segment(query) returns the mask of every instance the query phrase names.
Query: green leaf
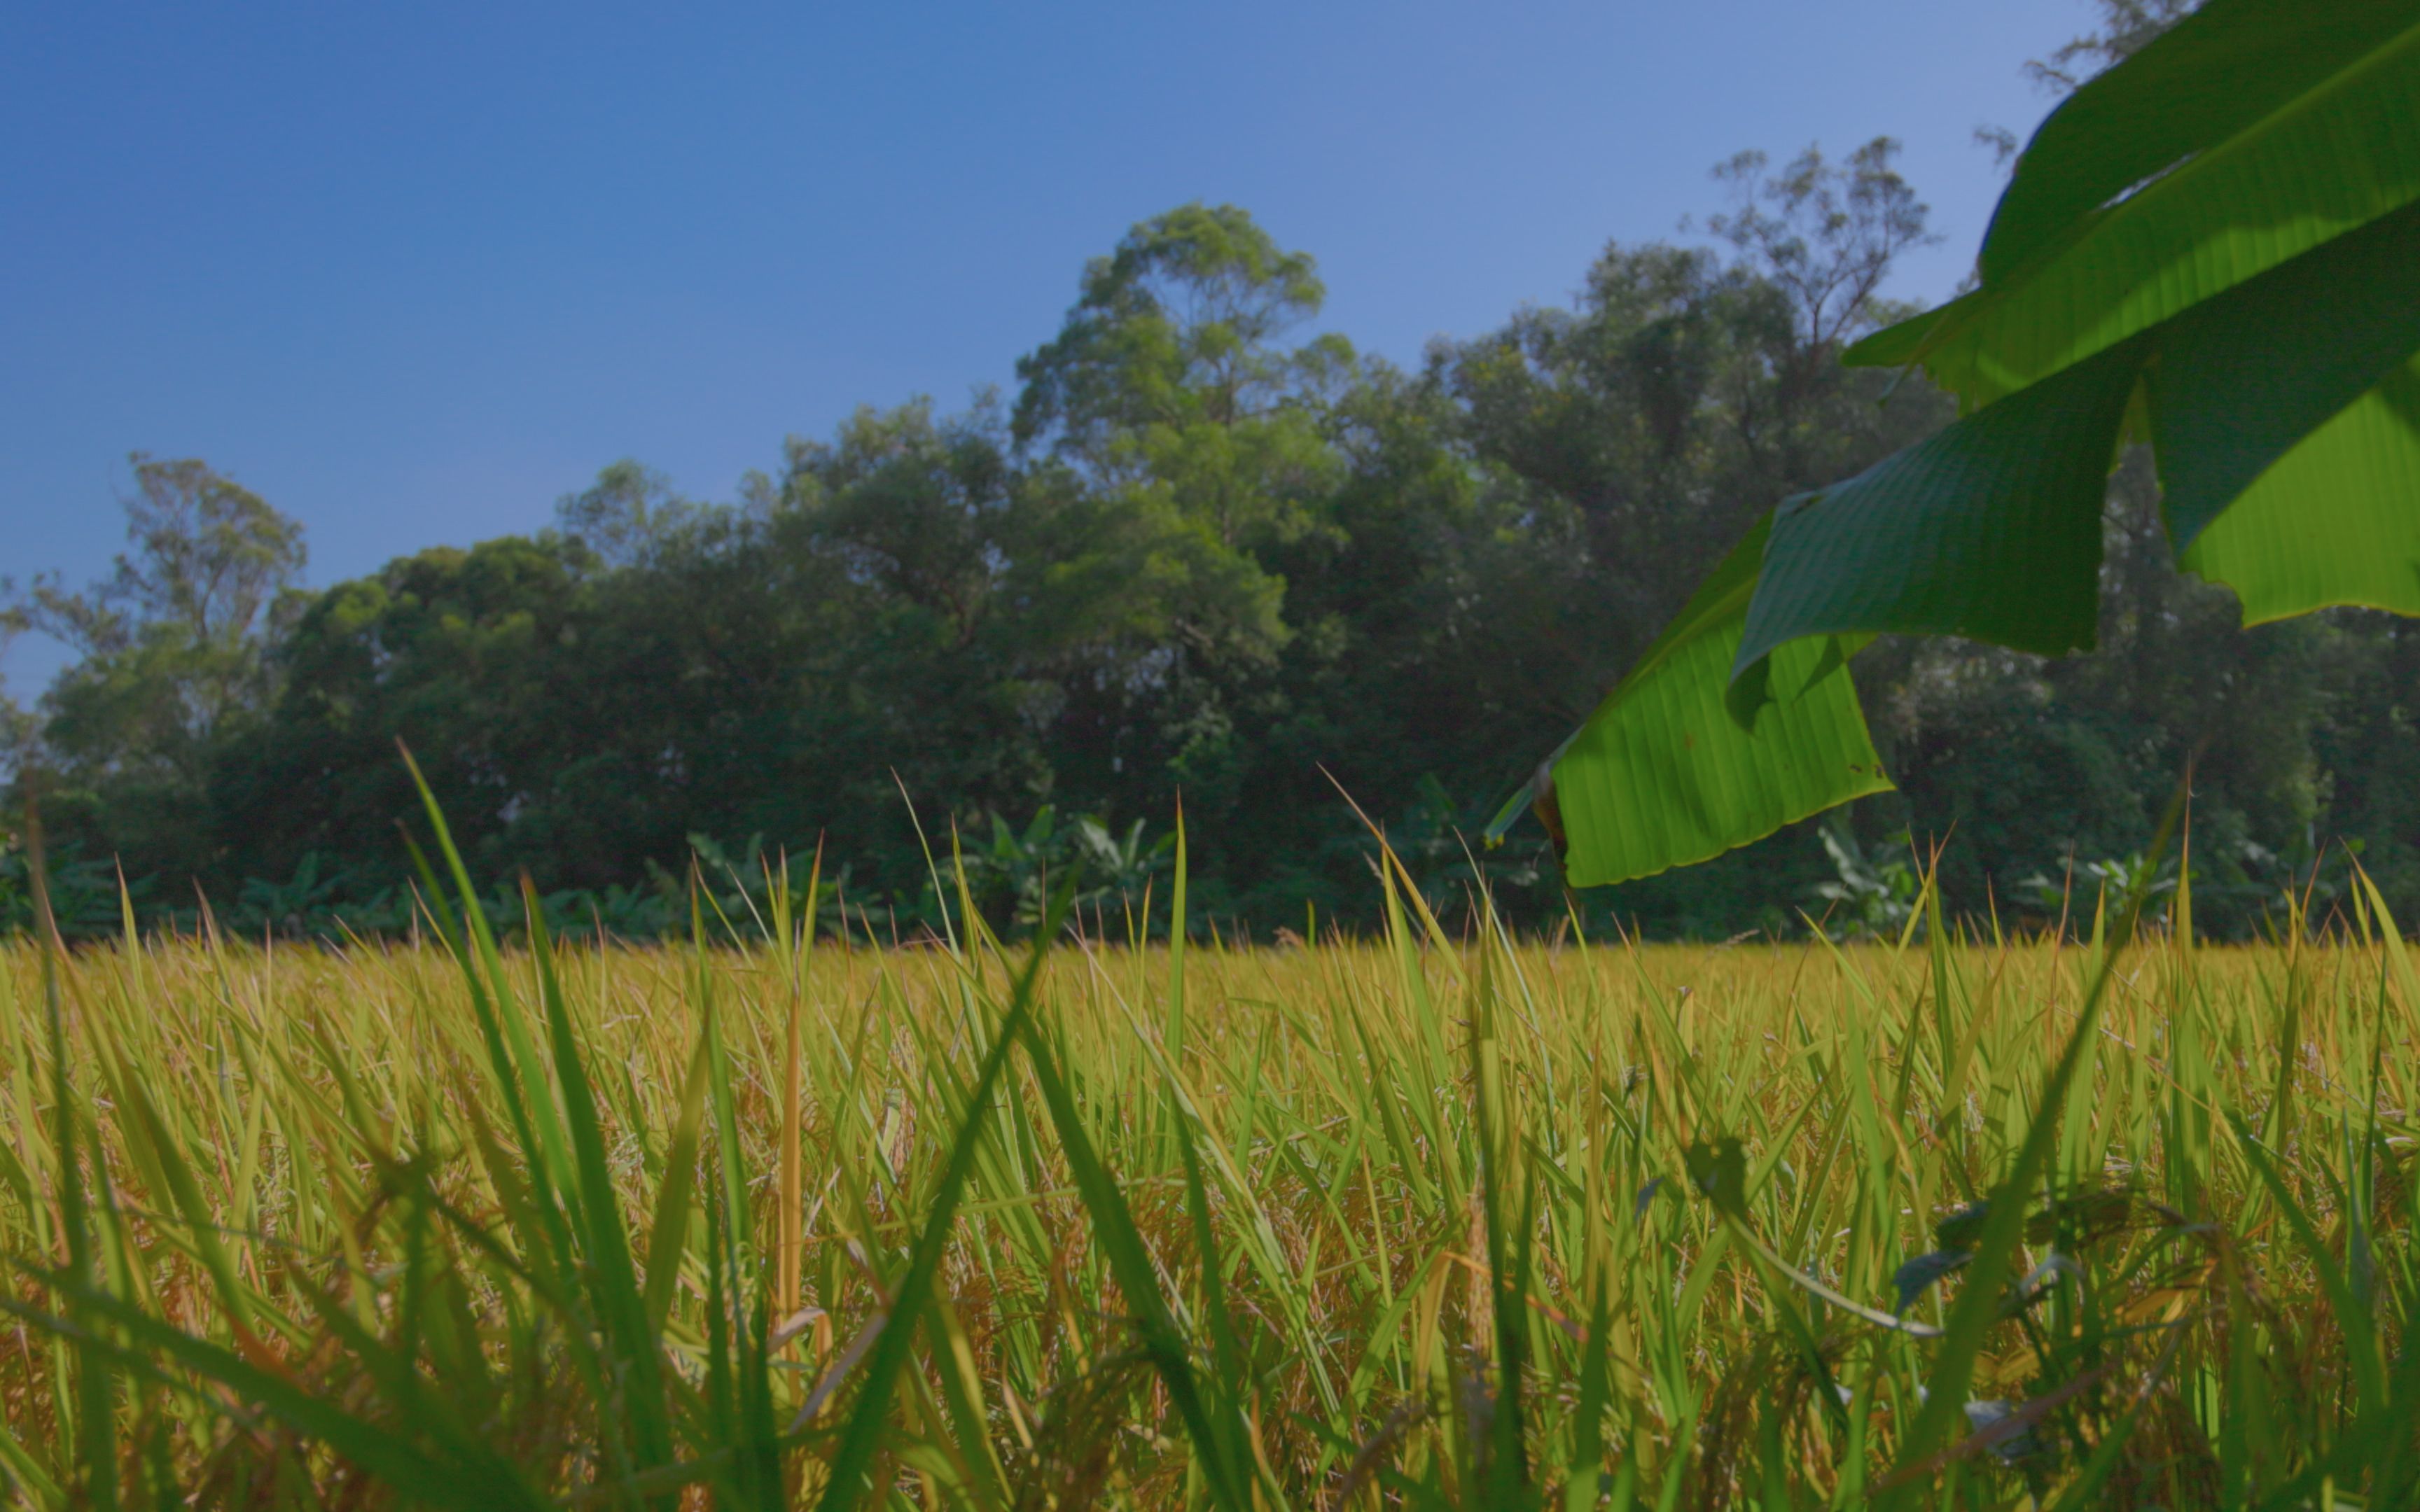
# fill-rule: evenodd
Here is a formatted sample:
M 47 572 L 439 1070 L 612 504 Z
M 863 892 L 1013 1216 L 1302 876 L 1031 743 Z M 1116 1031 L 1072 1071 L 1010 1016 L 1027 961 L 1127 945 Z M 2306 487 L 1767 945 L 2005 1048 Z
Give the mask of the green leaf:
M 2241 588 L 2260 612 L 2306 600 L 2420 604 L 2415 555 L 2379 547 L 2420 535 L 2404 492 L 2362 475 L 2412 459 L 2412 431 L 2393 406 L 2401 378 L 2362 396 L 2420 345 L 2420 210 L 2406 209 L 2283 266 L 2163 325 L 1980 409 L 1844 484 L 1786 501 L 1776 512 L 1731 670 L 1730 707 L 1747 717 L 1791 678 L 1768 659 L 1782 647 L 1808 656 L 1807 638 L 1869 633 L 1952 634 L 2048 656 L 2091 647 L 2097 635 L 2102 501 L 2107 470 L 2139 382 L 2147 378 L 2176 530 L 2216 531 L 2216 545 L 2189 564 Z M 2209 526 L 2253 480 L 2281 469 L 2300 497 L 2265 502 L 2246 530 Z M 1575 814 L 1566 797 L 1564 818 L 1575 854 L 1595 839 L 1593 814 Z M 2340 434 L 2328 417 L 2350 404 Z M 1756 838 L 1743 826 L 1727 843 Z
M 2420 205 L 2346 235 L 2165 324 L 2157 335 L 2158 360 L 2148 368 L 2148 393 L 2168 531 L 2180 552 L 2186 549 L 2273 463 L 2407 364 L 2420 347 Z M 2316 505 L 2338 491 L 2305 471 L 2291 481 Z M 2328 555 L 2360 556 L 2372 548 L 2366 540 L 2329 543 Z
M 2420 10 L 2406 2 L 2379 8 L 2364 34 L 2381 40 L 2345 61 L 2336 41 L 2319 55 L 2302 53 L 2303 29 L 2280 23 L 2274 3 L 2228 6 L 2213 23 L 2227 30 L 2219 46 L 2188 36 L 2189 55 L 2153 47 L 2112 70 L 2096 87 L 2126 108 L 2115 117 L 2124 123 L 2180 110 L 2235 86 L 2240 56 L 2266 48 L 2288 84 L 2317 74 L 2307 86 L 2222 139 L 2213 134 L 2242 113 L 2214 106 L 2179 137 L 2199 148 L 2176 169 L 2080 219 L 2062 208 L 2020 201 L 2007 235 L 2025 255 L 2011 269 L 2007 255 L 1989 257 L 1983 288 L 1911 330 L 1897 326 L 1861 342 L 1845 356 L 1852 364 L 1920 361 L 1934 378 L 1977 409 L 2048 377 L 2420 197 Z M 2021 178 L 2075 177 L 2072 194 L 2108 197 L 2131 186 L 2109 178 L 2136 159 L 2114 145 L 2086 171 L 2081 150 L 2054 137 L 2043 167 L 2020 166 Z M 2169 67 L 2182 54 L 2192 67 Z
M 1738 647 L 1772 519 L 1761 520 L 1551 763 L 1552 795 L 1568 841 L 1565 874 L 1575 887 L 1624 881 L 1710 857 L 1837 803 L 1891 787 L 1872 748 L 1845 664 L 1850 647 L 1810 643 L 1785 648 L 1775 657 L 1770 683 L 1784 691 L 1744 730 L 1724 707 L 1724 686 Z
M 2094 644 L 2102 538 L 2101 506 L 2116 435 L 2135 384 L 2143 349 L 2130 343 L 1977 412 L 1839 486 L 1788 501 L 1778 510 L 1736 657 L 1734 676 L 1750 677 L 1760 661 L 1803 637 L 1860 631 L 1953 634 L 2050 656 Z
M 2332 605 L 2360 605 L 2412 615 L 2420 614 L 2420 359 L 2414 359 L 2297 444 L 2199 533 L 2179 558 L 2180 567 L 2236 591 L 2246 625 L 2287 618 Z
M 2105 474 L 2126 436 L 2154 441 L 2172 535 L 2184 568 L 2236 590 L 2249 624 L 2345 603 L 2420 612 L 2420 0 L 2307 7 L 2282 0 L 2215 0 L 2084 89 L 2040 130 L 1994 220 L 1976 292 L 1859 343 L 1850 363 L 1919 363 L 1964 401 L 1965 419 L 1845 483 L 1786 501 L 1774 516 L 1761 570 L 1737 553 L 1530 790 L 1567 851 L 1567 880 L 1586 887 L 1708 856 L 1873 787 L 1844 780 L 1821 734 L 1767 724 L 1778 687 L 1823 686 L 1825 662 L 1859 633 L 1951 634 L 2054 656 L 2095 643 Z M 1699 744 L 1707 648 L 1734 640 L 1726 698 L 1754 755 Z
M 1978 263 L 1986 286 L 2000 285 L 2122 194 L 2257 124 L 2420 20 L 2420 6 L 2409 2 L 2315 5 L 2306 0 L 2211 0 L 2126 61 L 2079 87 L 2037 128 L 1993 217 Z

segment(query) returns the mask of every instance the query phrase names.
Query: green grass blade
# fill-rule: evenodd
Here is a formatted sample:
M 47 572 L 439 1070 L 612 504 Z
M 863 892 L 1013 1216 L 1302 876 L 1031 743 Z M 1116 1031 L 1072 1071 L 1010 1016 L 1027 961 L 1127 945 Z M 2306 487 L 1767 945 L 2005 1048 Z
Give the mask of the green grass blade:
M 491 998 L 490 985 L 501 985 L 501 964 L 492 975 L 483 975 L 472 934 L 458 934 L 446 916 L 443 892 L 419 846 L 407 835 L 404 843 L 430 901 L 425 913 L 461 971 L 495 1082 L 530 1174 L 535 1228 L 551 1249 L 558 1267 L 568 1270 L 572 1260 L 571 1240 L 558 1201 L 562 1183 L 550 1180 L 548 1143 L 539 1131 L 552 1127 L 551 1109 L 543 1085 L 537 1085 L 538 1064 L 534 1051 L 526 1047 L 526 1036 L 507 1030 L 519 1023 L 506 999 Z M 465 929 L 485 933 L 484 919 L 431 795 L 423 782 L 420 789 L 458 887 Z
M 646 1256 L 644 1304 L 648 1334 L 660 1335 L 670 1310 L 688 1235 L 710 1057 L 702 1028 L 686 1075 L 651 1227 Z
M 2317 1275 L 2329 1306 L 2346 1343 L 2360 1411 L 2366 1414 L 2382 1410 L 2387 1396 L 2384 1362 L 2380 1354 L 2377 1321 L 2370 1309 L 2361 1303 L 2344 1271 L 2304 1207 L 2297 1201 L 2239 1114 L 2232 1117 L 2238 1142 L 2247 1163 L 2283 1215 Z
M 1926 1385 L 1927 1397 L 1900 1441 L 1898 1466 L 1875 1504 L 1885 1510 L 1907 1504 L 1914 1495 L 1918 1470 L 1964 1418 L 1966 1393 L 1988 1330 L 1999 1319 L 2003 1304 L 2002 1279 L 2024 1234 L 2027 1205 L 2052 1154 L 2068 1089 L 2095 1035 L 2119 951 L 2113 948 L 2101 955 L 2063 1051 L 2040 1090 L 2016 1159 L 1987 1196 L 1988 1211 L 1966 1270 L 1967 1280 L 1949 1313 Z M 2126 901 L 2118 927 L 2121 936 L 2130 935 L 2146 902 L 2151 867 L 2146 866 Z M 2184 803 L 2185 790 L 2180 786 L 2148 856 L 2164 856 Z
M 889 1320 L 880 1330 L 862 1373 L 860 1396 L 830 1463 L 830 1479 L 818 1505 L 822 1512 L 838 1512 L 857 1506 L 867 1487 L 863 1484 L 883 1433 L 896 1380 L 907 1365 L 914 1331 L 911 1324 L 930 1296 L 968 1175 L 972 1168 L 983 1135 L 983 1120 L 1012 1048 L 1030 1019 L 1033 991 L 1054 931 L 1038 933 L 1027 965 L 1016 982 L 999 1030 L 982 1063 L 969 1095 L 969 1114 L 958 1128 L 908 1267 L 888 1304 Z
M 481 1466 L 432 1458 L 380 1426 L 366 1422 L 219 1347 L 192 1336 L 113 1297 L 57 1275 L 53 1282 L 89 1316 L 104 1319 L 132 1342 L 231 1391 L 240 1400 L 254 1402 L 304 1434 L 322 1443 L 414 1501 L 464 1512 L 540 1512 L 548 1504 L 516 1476 Z M 16 1305 L 0 1298 L 0 1307 L 23 1315 Z
M 555 1073 L 574 1156 L 580 1195 L 575 1215 L 582 1227 L 583 1273 L 603 1329 L 607 1352 L 620 1388 L 614 1399 L 631 1471 L 646 1471 L 669 1462 L 673 1455 L 672 1430 L 664 1415 L 659 1345 L 639 1288 L 628 1235 L 615 1194 L 595 1099 L 573 1032 L 543 913 L 534 886 L 525 873 L 521 885 L 530 944 L 551 1041 Z
M 1171 1094 L 1171 1104 L 1185 1175 L 1187 1205 L 1197 1259 L 1202 1269 L 1202 1315 L 1211 1337 L 1214 1376 L 1202 1411 L 1211 1440 L 1203 1451 L 1224 1464 L 1228 1480 L 1245 1484 L 1257 1477 L 1242 1412 L 1256 1395 L 1249 1359 L 1235 1333 L 1226 1296 L 1224 1264 L 1191 1122 Z
M 1133 1314 L 1142 1350 L 1160 1378 L 1196 1448 L 1212 1502 L 1226 1512 L 1247 1512 L 1250 1505 L 1249 1486 L 1220 1453 L 1223 1437 L 1213 1425 L 1191 1363 L 1189 1348 L 1161 1292 L 1150 1255 L 1120 1189 L 1099 1159 L 1050 1046 L 1030 1018 L 1020 1026 L 1031 1064 L 1098 1243 Z
M 57 1165 L 57 1203 L 69 1260 L 61 1290 L 70 1323 L 84 1323 L 95 1282 L 95 1238 L 87 1218 L 88 1201 L 84 1182 L 77 1103 L 70 1077 L 58 978 L 60 944 L 47 892 L 46 863 L 39 815 L 29 808 L 27 817 L 28 873 L 34 894 L 47 1027 L 54 1077 L 54 1145 Z M 73 1427 L 76 1446 L 77 1489 L 83 1501 L 100 1512 L 115 1512 L 118 1497 L 113 1372 L 105 1350 L 91 1346 L 80 1331 L 77 1336 Z M 102 1158 L 96 1139 L 96 1168 Z

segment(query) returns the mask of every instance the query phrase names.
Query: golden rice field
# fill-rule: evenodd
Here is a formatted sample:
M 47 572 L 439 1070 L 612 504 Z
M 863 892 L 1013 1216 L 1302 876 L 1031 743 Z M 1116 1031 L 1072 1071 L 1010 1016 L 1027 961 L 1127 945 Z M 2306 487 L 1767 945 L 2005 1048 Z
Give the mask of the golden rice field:
M 1281 950 L 1099 944 L 802 948 L 784 905 L 699 949 L 509 946 L 305 948 L 157 940 L 53 956 L 23 941 L 0 950 L 0 1243 L 10 1257 L 0 1479 L 10 1505 L 303 1507 L 2347 1507 L 2412 1505 L 2420 1489 L 2420 1346 L 2412 1188 L 2419 997 L 2400 942 L 2350 926 L 2327 944 L 2192 949 L 2163 934 L 2104 952 L 2026 940 L 1661 948 L 1448 933 L 1413 908 L 1381 937 Z

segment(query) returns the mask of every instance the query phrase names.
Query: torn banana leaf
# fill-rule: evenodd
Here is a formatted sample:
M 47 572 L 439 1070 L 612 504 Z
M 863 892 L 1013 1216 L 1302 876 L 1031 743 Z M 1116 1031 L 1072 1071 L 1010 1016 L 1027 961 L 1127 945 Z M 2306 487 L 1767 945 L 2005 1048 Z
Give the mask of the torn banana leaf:
M 1643 657 L 1488 828 L 1491 841 L 1498 839 L 1527 807 L 1535 809 L 1562 847 L 1566 880 L 1576 887 L 1627 880 L 1713 856 L 1833 805 L 1890 787 L 1871 745 L 1845 663 L 1863 640 L 1809 639 L 1774 658 L 1769 698 L 1745 727 L 1726 709 L 1725 691 L 1772 521 L 1769 515 L 1752 529 Z
M 2420 0 L 2316 7 L 2295 0 L 2213 0 L 2149 46 L 2079 90 L 2037 131 L 1986 237 L 1975 292 L 1866 339 L 1847 354 L 1851 363 L 1916 364 L 1962 399 L 1961 421 L 1847 482 L 1788 501 L 1731 555 L 1658 643 L 1490 829 L 1496 835 L 1531 801 L 1565 849 L 1574 884 L 1617 881 L 1718 854 L 1821 809 L 1883 787 L 1845 671 L 1845 653 L 1872 633 L 1950 634 L 2052 656 L 2094 644 L 2104 481 L 2127 438 L 2151 442 L 2180 565 L 2238 593 L 2248 624 L 2352 603 L 2420 615 Z

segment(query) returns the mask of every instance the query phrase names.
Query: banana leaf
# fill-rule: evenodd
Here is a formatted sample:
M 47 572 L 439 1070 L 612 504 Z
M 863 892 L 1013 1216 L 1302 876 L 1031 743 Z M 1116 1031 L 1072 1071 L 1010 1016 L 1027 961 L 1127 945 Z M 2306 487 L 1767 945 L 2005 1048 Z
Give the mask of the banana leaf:
M 2216 0 L 2071 97 L 2034 134 L 1978 255 L 1979 287 L 1947 305 L 1869 336 L 1845 354 L 1849 363 L 1916 364 L 1962 399 L 1961 420 L 1854 478 L 1786 501 L 1736 548 L 1665 635 L 1489 829 L 1497 838 L 1528 803 L 1546 820 L 1575 887 L 1623 880 L 1715 855 L 1887 783 L 1873 760 L 1844 658 L 1876 633 L 1954 635 L 2051 656 L 2092 647 L 2098 612 L 2102 505 L 2107 474 L 2129 439 L 2151 443 L 2171 541 L 2182 567 L 2235 591 L 2251 624 L 2350 603 L 2420 615 L 2420 1 Z
M 1845 663 L 1855 643 L 1808 639 L 1774 656 L 1765 699 L 1745 726 L 1725 707 L 1727 671 L 1737 654 L 1772 519 L 1769 514 L 1744 538 L 1655 643 L 1533 780 L 1499 811 L 1487 834 L 1497 841 L 1527 808 L 1536 810 L 1562 849 L 1566 881 L 1582 887 L 1624 880 L 1702 860 L 1839 802 L 1889 788 L 1869 735 Z

